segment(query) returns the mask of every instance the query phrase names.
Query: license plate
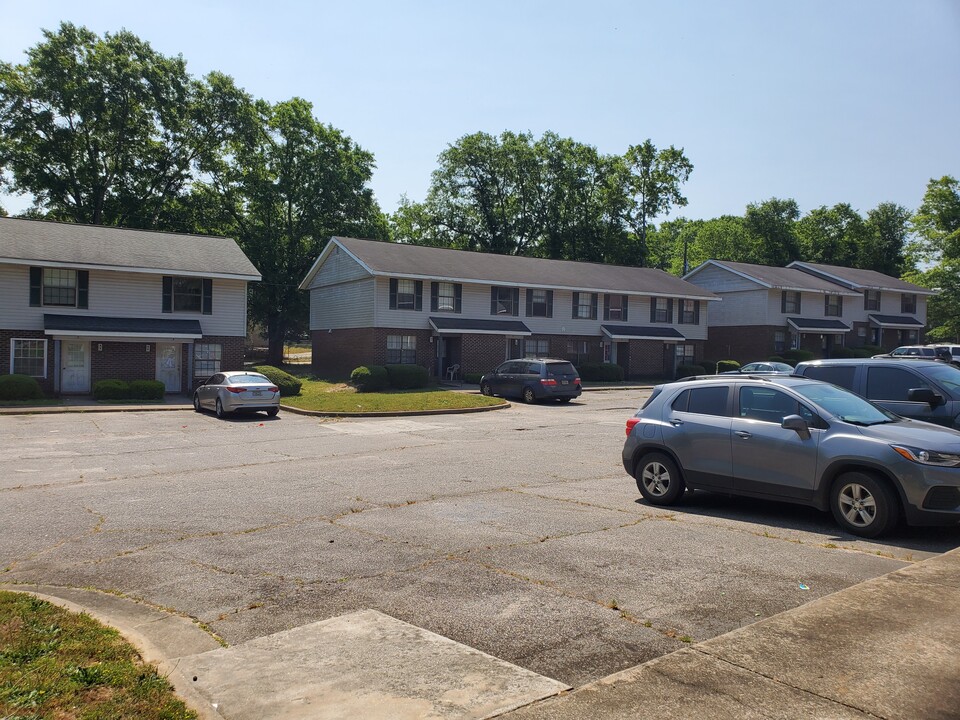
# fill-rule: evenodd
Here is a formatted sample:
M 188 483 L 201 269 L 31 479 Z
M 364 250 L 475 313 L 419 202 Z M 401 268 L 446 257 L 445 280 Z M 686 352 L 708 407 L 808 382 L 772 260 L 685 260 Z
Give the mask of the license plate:
M 569 381 L 567 380 L 562 380 L 561 383 L 563 385 L 568 385 L 569 383 Z
M 255 397 L 259 397 L 263 395 L 262 391 L 256 390 L 252 392 L 252 395 Z

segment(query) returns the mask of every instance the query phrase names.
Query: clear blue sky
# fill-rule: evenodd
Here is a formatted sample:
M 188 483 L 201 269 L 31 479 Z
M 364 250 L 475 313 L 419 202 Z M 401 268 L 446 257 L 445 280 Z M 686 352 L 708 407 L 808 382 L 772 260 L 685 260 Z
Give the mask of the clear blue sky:
M 0 60 L 22 63 L 25 50 L 41 40 L 41 28 L 54 29 L 64 20 L 102 33 L 129 29 L 166 55 L 182 54 L 192 75 L 222 70 L 253 95 L 273 102 L 300 95 L 313 103 L 317 118 L 340 129 L 377 158 L 372 186 L 383 209 L 391 213 L 404 193 L 413 201 L 424 198 L 439 152 L 462 136 L 477 131 L 553 131 L 614 154 L 649 137 L 658 147 L 681 146 L 696 168 L 684 189 L 690 205 L 672 214 L 695 218 L 742 213 L 748 203 L 775 197 L 794 197 L 803 211 L 847 201 L 862 213 L 887 200 L 916 209 L 930 178 L 960 174 L 960 3 L 956 0 L 758 0 L 633 2 L 548 0 L 286 2 L 209 1 L 111 2 L 100 0 L 0 0 Z M 16 200 L 5 199 L 8 210 L 18 209 Z

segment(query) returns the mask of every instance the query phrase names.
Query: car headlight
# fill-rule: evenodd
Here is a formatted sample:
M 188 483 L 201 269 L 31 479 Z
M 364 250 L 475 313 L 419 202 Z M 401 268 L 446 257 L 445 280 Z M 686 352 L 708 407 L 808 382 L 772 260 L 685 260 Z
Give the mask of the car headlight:
M 911 461 L 926 465 L 930 465 L 944 467 L 960 467 L 960 454 L 944 453 L 936 451 L 917 448 L 908 446 L 896 445 L 890 445 L 894 450 L 903 457 Z

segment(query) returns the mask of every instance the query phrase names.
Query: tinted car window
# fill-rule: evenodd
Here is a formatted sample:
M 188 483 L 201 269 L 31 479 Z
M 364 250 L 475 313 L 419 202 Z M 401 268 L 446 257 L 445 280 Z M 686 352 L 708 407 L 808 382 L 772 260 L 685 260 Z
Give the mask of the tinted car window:
M 781 423 L 783 418 L 788 415 L 800 414 L 800 404 L 792 397 L 780 391 L 771 388 L 761 387 L 742 387 L 739 392 L 740 417 L 768 422 Z M 807 412 L 807 418 L 809 422 L 811 413 Z
M 849 389 L 853 389 L 855 369 L 853 366 L 810 366 L 804 370 L 804 376 L 810 378 L 834 384 Z
M 925 374 L 934 381 L 939 384 L 955 396 L 960 392 L 960 369 L 949 365 L 943 365 L 930 368 L 925 368 Z
M 565 363 L 546 363 L 546 373 L 548 377 L 558 375 L 576 375 L 576 371 L 572 363 L 567 362 Z
M 899 368 L 877 367 L 870 367 L 867 373 L 866 395 L 868 399 L 903 401 L 907 401 L 909 389 L 922 388 L 930 387 L 921 378 L 909 371 Z
M 727 416 L 727 407 L 728 387 L 716 387 L 694 388 L 690 390 L 690 397 L 688 403 L 687 412 L 701 414 Z
M 232 376 L 228 379 L 230 384 L 265 383 L 269 383 L 269 380 L 263 375 L 252 373 Z
M 685 412 L 687 409 L 690 392 L 689 390 L 684 390 L 673 402 L 671 407 L 674 411 Z

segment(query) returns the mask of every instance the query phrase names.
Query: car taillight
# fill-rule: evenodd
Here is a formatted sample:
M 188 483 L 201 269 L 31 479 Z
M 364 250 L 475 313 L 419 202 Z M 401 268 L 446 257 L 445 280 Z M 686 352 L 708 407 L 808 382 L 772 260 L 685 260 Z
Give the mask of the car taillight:
M 633 429 L 638 422 L 640 422 L 640 418 L 636 417 L 632 417 L 626 420 L 626 436 L 629 437 Z
M 581 379 L 579 376 L 574 378 L 574 384 L 577 385 L 581 385 Z
M 540 380 L 540 381 L 543 386 L 548 387 L 554 387 L 557 385 L 557 381 L 552 378 L 544 378 Z
M 276 386 L 271 386 L 267 388 L 267 390 L 273 393 L 275 393 L 279 392 L 279 388 Z
M 241 387 L 227 387 L 226 389 L 227 391 L 235 394 L 239 394 L 243 392 L 244 392 L 245 388 Z

